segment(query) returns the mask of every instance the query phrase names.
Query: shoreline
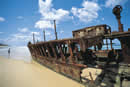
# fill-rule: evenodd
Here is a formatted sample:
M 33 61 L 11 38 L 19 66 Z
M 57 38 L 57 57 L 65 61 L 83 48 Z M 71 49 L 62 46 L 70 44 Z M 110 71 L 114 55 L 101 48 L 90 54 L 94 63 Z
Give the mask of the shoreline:
M 1 47 L 9 47 L 7 46 L 0 46 Z

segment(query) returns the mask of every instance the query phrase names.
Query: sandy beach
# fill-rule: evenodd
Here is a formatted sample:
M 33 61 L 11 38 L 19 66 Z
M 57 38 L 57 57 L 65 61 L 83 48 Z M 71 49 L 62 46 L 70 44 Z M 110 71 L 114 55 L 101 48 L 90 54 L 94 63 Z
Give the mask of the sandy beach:
M 45 67 L 35 62 L 31 63 L 28 63 L 20 60 L 10 59 L 2 57 L 0 57 L 0 87 L 84 87 L 83 85 L 76 82 L 70 79 L 58 74 L 57 73 L 52 71 Z

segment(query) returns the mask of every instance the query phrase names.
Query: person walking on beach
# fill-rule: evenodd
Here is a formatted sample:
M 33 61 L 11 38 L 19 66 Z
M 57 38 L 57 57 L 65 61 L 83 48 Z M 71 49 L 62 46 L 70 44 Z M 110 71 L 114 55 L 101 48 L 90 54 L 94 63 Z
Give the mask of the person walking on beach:
M 10 47 L 8 50 L 8 57 L 10 57 Z

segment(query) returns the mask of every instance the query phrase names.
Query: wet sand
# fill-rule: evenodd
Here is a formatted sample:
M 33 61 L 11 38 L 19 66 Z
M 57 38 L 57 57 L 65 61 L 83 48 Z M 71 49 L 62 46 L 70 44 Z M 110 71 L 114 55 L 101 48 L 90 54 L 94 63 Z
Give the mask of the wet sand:
M 42 66 L 39 64 L 35 62 L 31 63 L 27 63 L 23 61 L 19 60 L 10 59 L 6 58 L 0 57 L 0 87 L 84 87 L 83 85 L 76 82 L 63 76 L 58 74 L 43 66 Z

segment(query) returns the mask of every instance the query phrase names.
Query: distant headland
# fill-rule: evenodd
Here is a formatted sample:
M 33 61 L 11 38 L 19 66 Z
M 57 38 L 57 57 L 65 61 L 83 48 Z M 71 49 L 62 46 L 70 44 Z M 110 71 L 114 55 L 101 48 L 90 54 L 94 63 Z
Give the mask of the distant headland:
M 5 44 L 0 43 L 0 46 L 7 46 L 9 45 Z

